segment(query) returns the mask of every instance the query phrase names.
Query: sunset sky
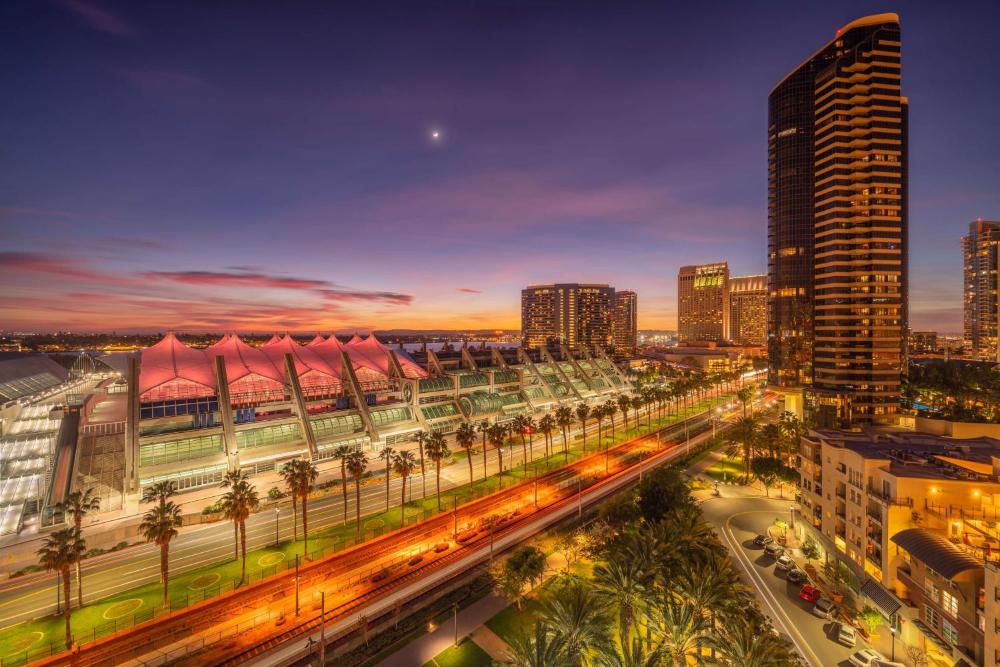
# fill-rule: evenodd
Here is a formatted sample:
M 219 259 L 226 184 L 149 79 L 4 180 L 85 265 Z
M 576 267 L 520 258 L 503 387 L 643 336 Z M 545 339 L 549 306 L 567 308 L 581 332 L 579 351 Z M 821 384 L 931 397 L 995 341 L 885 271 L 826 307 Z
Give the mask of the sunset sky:
M 910 297 L 912 326 L 949 332 L 961 330 L 961 236 L 973 218 L 1000 219 L 1000 58 L 995 45 L 1000 3 L 904 2 L 589 2 L 355 3 L 109 2 L 38 0 L 0 3 L 0 282 L 0 329 L 337 331 L 400 328 L 519 328 L 519 289 L 537 282 L 605 282 L 639 292 L 639 328 L 676 327 L 676 271 L 681 264 L 728 260 L 734 273 L 764 273 L 766 237 L 766 97 L 773 85 L 855 17 L 885 11 L 899 12 L 903 31 L 903 93 L 910 98 Z

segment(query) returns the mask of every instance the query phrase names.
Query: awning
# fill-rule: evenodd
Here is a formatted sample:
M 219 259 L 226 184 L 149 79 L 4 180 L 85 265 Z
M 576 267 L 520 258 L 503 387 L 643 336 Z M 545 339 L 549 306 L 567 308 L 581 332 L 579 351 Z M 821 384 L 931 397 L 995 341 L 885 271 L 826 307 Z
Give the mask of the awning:
M 873 579 L 868 579 L 862 586 L 860 590 L 861 595 L 871 599 L 882 612 L 890 619 L 902 606 L 895 597 L 884 589 Z

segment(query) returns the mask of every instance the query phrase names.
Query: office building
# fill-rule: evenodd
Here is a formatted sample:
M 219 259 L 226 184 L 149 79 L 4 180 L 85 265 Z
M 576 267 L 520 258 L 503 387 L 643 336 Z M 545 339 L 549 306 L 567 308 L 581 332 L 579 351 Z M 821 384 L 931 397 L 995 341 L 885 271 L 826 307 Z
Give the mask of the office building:
M 860 18 L 839 29 L 834 38 L 779 83 L 769 94 L 768 161 L 768 200 L 769 380 L 774 387 L 794 390 L 809 386 L 816 418 L 821 425 L 890 420 L 898 410 L 907 331 L 907 99 L 900 94 L 900 25 L 895 13 Z
M 613 343 L 614 349 L 617 354 L 629 356 L 635 355 L 637 350 L 637 296 L 636 292 L 629 290 L 616 291 L 613 324 Z
M 527 348 L 536 348 L 548 345 L 565 345 L 572 349 L 593 349 L 595 345 L 603 349 L 610 349 L 613 342 L 613 327 L 615 304 L 615 288 L 605 284 L 574 284 L 533 285 L 523 289 L 521 295 L 522 323 L 522 345 Z
M 726 261 L 712 264 L 684 266 L 680 268 L 678 275 L 678 342 L 694 342 L 723 341 L 729 339 L 729 320 L 730 316 L 729 299 L 729 269 Z
M 739 345 L 765 345 L 767 338 L 767 275 L 750 275 L 730 278 L 729 285 L 730 316 L 729 320 L 730 340 Z
M 911 331 L 908 350 L 911 355 L 915 355 L 936 354 L 938 351 L 937 332 L 933 331 Z
M 968 235 L 961 237 L 964 260 L 963 307 L 964 313 L 964 347 L 966 358 L 1000 363 L 1000 333 L 998 315 L 998 246 L 1000 242 L 1000 222 L 986 221 L 980 219 L 970 223 Z

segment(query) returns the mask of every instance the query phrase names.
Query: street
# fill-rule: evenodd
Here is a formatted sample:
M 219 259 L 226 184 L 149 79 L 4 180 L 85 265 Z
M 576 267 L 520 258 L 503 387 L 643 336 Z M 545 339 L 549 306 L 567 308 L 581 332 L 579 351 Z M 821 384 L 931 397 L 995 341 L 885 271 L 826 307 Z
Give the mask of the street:
M 771 618 L 777 630 L 794 644 L 806 661 L 814 667 L 849 667 L 849 655 L 865 646 L 859 636 L 857 648 L 851 649 L 835 642 L 835 622 L 819 619 L 811 613 L 812 604 L 797 597 L 800 587 L 786 582 L 784 573 L 775 567 L 774 560 L 763 555 L 763 549 L 754 545 L 752 541 L 757 534 L 765 533 L 778 517 L 788 521 L 791 499 L 778 499 L 747 495 L 745 488 L 722 486 L 722 497 L 710 497 L 703 502 L 702 507 L 706 519 L 718 532 L 723 542 L 733 554 L 733 559 L 747 574 L 746 579 L 755 590 L 764 610 Z

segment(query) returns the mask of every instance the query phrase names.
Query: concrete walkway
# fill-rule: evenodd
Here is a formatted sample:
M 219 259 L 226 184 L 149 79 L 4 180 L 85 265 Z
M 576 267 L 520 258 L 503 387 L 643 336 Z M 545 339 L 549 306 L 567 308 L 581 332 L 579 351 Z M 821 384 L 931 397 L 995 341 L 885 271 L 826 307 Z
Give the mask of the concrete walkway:
M 494 660 L 499 663 L 503 663 L 507 660 L 508 644 L 485 625 L 481 625 L 470 633 L 470 638 Z
M 419 667 L 453 645 L 455 641 L 455 628 L 453 620 L 448 620 L 432 632 L 406 644 L 386 659 L 378 663 L 377 667 Z M 475 632 L 488 620 L 508 606 L 510 602 L 503 597 L 490 594 L 458 612 L 458 641 L 471 634 L 475 640 Z M 490 647 L 477 640 L 475 642 L 495 659 Z M 505 643 L 500 650 L 506 650 Z M 498 641 L 503 642 L 490 632 Z

